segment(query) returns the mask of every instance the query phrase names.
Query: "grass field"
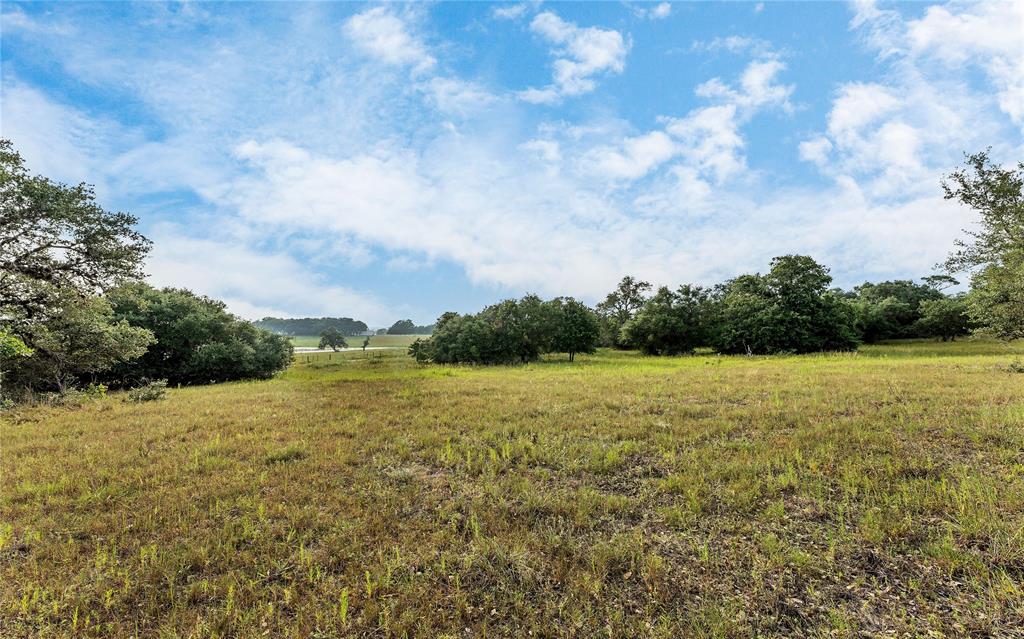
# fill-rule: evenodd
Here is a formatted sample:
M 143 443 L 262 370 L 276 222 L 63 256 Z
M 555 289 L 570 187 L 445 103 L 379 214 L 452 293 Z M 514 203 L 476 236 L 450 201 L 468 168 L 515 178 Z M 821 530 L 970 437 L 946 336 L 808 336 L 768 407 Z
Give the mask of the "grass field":
M 418 335 L 380 335 L 370 337 L 370 346 L 379 347 L 394 347 L 403 348 L 407 347 L 414 341 L 419 338 L 425 338 L 430 336 Z M 294 336 L 290 338 L 294 347 L 317 347 L 321 338 L 318 336 Z M 346 340 L 350 347 L 361 347 L 365 337 L 357 336 L 347 336 Z
M 658 359 L 617 352 L 510 368 L 418 367 L 399 351 L 356 352 L 299 363 L 275 381 L 172 390 L 165 401 L 131 406 L 115 394 L 77 409 L 33 408 L 6 414 L 2 427 L 0 522 L 0 637 L 988 637 L 1020 637 L 1024 621 L 1024 376 L 1010 364 L 1024 358 L 1024 345 L 916 342 L 864 348 L 859 354 L 763 358 L 700 356 Z

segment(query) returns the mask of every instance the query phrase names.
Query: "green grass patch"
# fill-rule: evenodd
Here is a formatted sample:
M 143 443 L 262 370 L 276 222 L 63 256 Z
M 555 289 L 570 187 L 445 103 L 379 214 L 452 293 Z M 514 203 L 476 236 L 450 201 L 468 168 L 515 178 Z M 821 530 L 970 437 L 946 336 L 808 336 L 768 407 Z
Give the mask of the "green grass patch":
M 127 403 L 116 392 L 74 408 L 41 406 L 4 412 L 0 422 L 0 635 L 15 637 L 525 637 L 698 637 L 1015 636 L 1024 618 L 1024 384 L 1010 364 L 1024 356 L 1024 345 L 967 340 L 953 343 L 905 342 L 865 347 L 858 353 L 778 357 L 650 357 L 604 350 L 570 364 L 561 355 L 518 367 L 419 366 L 399 350 L 300 357 L 286 373 L 272 380 L 169 390 L 165 402 Z

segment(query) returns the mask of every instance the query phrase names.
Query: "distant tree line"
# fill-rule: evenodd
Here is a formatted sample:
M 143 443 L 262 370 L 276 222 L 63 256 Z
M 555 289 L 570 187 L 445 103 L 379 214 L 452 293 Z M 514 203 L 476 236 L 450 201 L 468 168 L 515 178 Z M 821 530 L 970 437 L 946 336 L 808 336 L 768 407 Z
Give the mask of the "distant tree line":
M 328 329 L 333 329 L 345 336 L 352 336 L 362 334 L 368 330 L 368 326 L 364 322 L 346 317 L 296 318 L 282 318 L 266 317 L 253 323 L 258 327 L 282 335 L 297 336 L 311 336 L 320 335 Z
M 429 335 L 434 332 L 435 324 L 420 326 L 416 325 L 409 319 L 396 321 L 390 328 L 386 329 L 385 334 L 396 335 Z
M 269 377 L 289 364 L 293 349 L 288 341 L 229 314 L 221 302 L 173 288 L 157 289 L 141 283 L 141 265 L 152 244 L 134 228 L 138 220 L 129 214 L 107 211 L 97 204 L 92 189 L 85 185 L 69 186 L 29 174 L 9 141 L 0 140 L 0 384 L 0 401 L 30 397 L 41 392 L 65 393 L 87 383 L 130 386 L 157 379 L 186 384 Z

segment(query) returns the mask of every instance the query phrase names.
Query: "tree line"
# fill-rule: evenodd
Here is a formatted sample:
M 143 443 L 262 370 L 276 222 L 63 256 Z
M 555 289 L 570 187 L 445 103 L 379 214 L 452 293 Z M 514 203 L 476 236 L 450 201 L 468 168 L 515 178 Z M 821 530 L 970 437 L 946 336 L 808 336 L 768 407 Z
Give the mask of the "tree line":
M 863 284 L 850 291 L 830 287 L 832 279 L 827 268 L 806 255 L 787 255 L 774 258 L 765 274 L 747 274 L 711 287 L 684 284 L 673 289 L 664 286 L 653 292 L 650 284 L 628 275 L 594 310 L 571 298 L 559 298 L 546 302 L 534 295 L 489 306 L 477 314 L 446 313 L 438 319 L 433 336 L 413 343 L 408 352 L 420 362 L 496 364 L 533 361 L 545 353 L 565 352 L 570 355 L 593 352 L 597 346 L 639 350 L 648 354 L 679 355 L 704 347 L 723 354 L 763 354 L 853 350 L 860 344 L 893 339 L 933 337 L 947 341 L 975 331 L 1002 339 L 1024 338 L 1024 162 L 1007 170 L 991 162 L 986 151 L 967 157 L 966 165 L 941 182 L 946 199 L 955 199 L 976 211 L 981 218 L 978 230 L 968 230 L 938 274 L 925 277 L 918 283 L 906 279 Z M 970 276 L 970 292 L 949 295 L 944 291 L 960 284 L 952 275 L 965 272 Z
M 226 312 L 224 303 L 177 288 L 155 288 L 142 282 L 142 263 L 152 243 L 134 229 L 138 219 L 126 213 L 105 211 L 95 200 L 93 189 L 84 184 L 70 186 L 29 174 L 10 141 L 0 139 L 0 401 L 30 397 L 42 392 L 64 393 L 86 384 L 130 387 L 157 380 L 180 384 L 206 383 L 249 378 L 268 378 L 291 363 L 291 342 Z
M 281 335 L 296 336 L 308 336 L 319 335 L 329 329 L 333 329 L 345 336 L 361 335 L 368 331 L 367 323 L 347 317 L 293 318 L 285 318 L 265 317 L 253 323 L 258 327 Z

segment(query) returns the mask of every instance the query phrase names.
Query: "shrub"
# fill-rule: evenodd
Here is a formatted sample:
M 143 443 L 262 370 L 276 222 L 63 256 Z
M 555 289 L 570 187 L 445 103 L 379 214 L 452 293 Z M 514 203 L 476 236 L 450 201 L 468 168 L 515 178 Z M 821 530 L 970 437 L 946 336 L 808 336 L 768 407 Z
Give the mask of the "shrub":
M 156 289 L 141 282 L 119 287 L 108 295 L 117 317 L 131 325 L 148 329 L 157 338 L 142 357 L 115 367 L 107 376 L 108 381 L 125 385 L 137 384 L 145 379 L 165 379 L 174 384 L 199 384 L 244 379 L 266 379 L 287 367 L 291 361 L 293 349 L 287 338 L 259 328 L 227 312 L 223 303 L 182 289 Z
M 158 400 L 162 399 L 166 396 L 167 380 L 156 380 L 139 387 L 131 389 L 125 397 L 125 401 L 138 403 Z

